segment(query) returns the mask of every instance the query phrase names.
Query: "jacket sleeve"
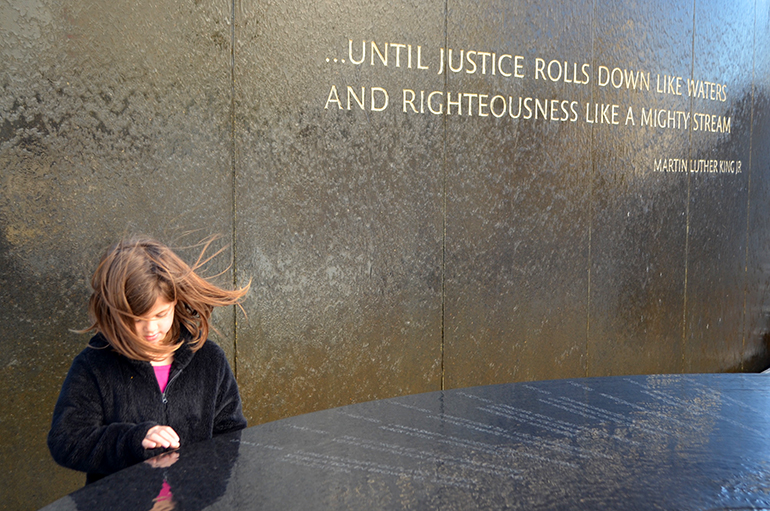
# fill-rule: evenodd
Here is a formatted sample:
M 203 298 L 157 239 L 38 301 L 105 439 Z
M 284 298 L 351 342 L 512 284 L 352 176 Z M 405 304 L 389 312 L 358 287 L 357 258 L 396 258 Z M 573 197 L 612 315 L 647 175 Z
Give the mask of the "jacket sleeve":
M 160 453 L 160 449 L 145 450 L 141 443 L 148 430 L 158 424 L 154 422 L 132 423 L 117 423 L 105 424 L 102 399 L 96 375 L 90 367 L 87 359 L 82 354 L 75 358 L 63 385 L 54 410 L 51 428 L 47 439 L 48 447 L 55 461 L 65 467 L 89 473 L 109 474 Z
M 244 429 L 248 425 L 242 411 L 242 405 L 237 383 L 227 360 L 221 348 L 215 345 L 221 365 L 219 390 L 217 398 L 213 428 L 213 435 L 221 434 Z

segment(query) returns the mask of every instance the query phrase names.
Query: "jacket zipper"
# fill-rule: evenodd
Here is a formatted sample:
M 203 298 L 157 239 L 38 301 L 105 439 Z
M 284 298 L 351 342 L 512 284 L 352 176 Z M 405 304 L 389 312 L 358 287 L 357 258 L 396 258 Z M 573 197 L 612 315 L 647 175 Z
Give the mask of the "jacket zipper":
M 180 371 L 173 375 L 173 376 L 167 383 L 165 389 L 162 393 L 162 401 L 164 405 L 168 403 L 167 399 L 166 394 L 172 382 L 180 375 L 182 371 L 180 369 Z

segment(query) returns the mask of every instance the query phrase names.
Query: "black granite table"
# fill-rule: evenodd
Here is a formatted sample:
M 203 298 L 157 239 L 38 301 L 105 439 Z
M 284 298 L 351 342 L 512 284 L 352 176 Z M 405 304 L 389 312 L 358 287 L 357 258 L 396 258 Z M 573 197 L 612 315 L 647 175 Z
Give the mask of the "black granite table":
M 457 510 L 480 509 L 565 510 L 588 509 L 659 510 L 770 509 L 770 376 L 756 374 L 723 374 L 715 375 L 665 375 L 574 379 L 498 385 L 445 391 L 382 400 L 313 413 L 265 424 L 181 449 L 178 453 L 135 466 L 80 490 L 48 506 L 45 510 L 253 509 L 418 509 Z

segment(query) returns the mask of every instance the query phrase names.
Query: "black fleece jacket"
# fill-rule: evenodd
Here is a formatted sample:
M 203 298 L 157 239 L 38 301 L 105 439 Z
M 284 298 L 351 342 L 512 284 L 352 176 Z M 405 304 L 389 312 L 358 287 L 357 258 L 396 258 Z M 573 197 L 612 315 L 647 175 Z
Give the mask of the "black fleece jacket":
M 159 454 L 165 449 L 145 449 L 140 445 L 148 430 L 155 425 L 168 425 L 180 436 L 180 447 L 210 438 L 214 435 L 246 428 L 237 384 L 222 349 L 208 339 L 200 350 L 192 352 L 186 343 L 175 352 L 168 383 L 165 392 L 161 393 L 151 363 L 130 359 L 114 351 L 101 334 L 97 334 L 74 360 L 66 378 L 55 407 L 47 444 L 55 461 L 63 466 L 87 473 L 87 483 Z

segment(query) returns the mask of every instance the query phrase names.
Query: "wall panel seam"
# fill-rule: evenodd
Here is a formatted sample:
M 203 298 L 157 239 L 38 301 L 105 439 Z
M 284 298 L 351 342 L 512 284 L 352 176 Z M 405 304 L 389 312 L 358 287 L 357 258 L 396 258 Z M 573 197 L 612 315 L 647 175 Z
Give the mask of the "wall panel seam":
M 230 159 L 232 192 L 231 233 L 231 242 L 233 289 L 238 289 L 237 270 L 237 218 L 236 153 L 236 149 L 235 76 L 235 12 L 236 0 L 231 0 L 230 7 L 231 22 L 230 27 L 231 46 L 230 52 Z M 233 321 L 233 371 L 237 381 L 238 375 L 238 336 L 237 305 L 232 305 Z

